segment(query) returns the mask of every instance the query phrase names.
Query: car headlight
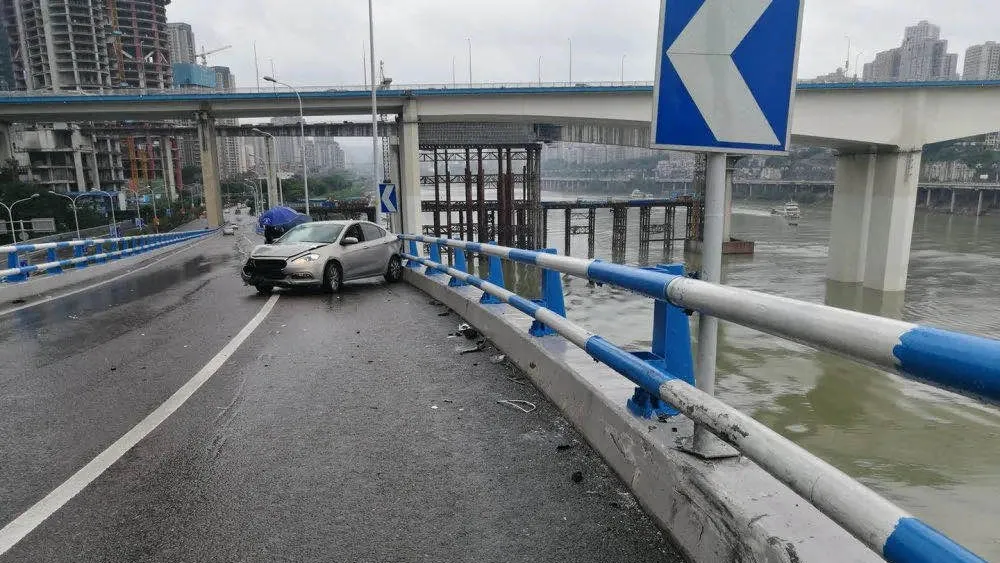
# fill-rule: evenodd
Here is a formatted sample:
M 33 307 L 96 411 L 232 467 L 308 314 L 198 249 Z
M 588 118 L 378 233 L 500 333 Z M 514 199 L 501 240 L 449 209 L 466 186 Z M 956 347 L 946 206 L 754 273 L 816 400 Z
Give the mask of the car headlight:
M 319 254 L 311 253 L 291 260 L 291 264 L 315 262 L 321 258 Z

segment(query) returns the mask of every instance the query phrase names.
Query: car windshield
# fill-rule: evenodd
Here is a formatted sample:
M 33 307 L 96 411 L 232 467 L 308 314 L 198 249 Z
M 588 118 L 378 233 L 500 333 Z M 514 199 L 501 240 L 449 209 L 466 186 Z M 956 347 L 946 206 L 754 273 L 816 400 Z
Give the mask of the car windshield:
M 334 223 L 307 223 L 295 227 L 288 232 L 275 242 L 275 244 L 285 244 L 309 242 L 316 243 L 334 243 L 343 229 L 343 225 Z

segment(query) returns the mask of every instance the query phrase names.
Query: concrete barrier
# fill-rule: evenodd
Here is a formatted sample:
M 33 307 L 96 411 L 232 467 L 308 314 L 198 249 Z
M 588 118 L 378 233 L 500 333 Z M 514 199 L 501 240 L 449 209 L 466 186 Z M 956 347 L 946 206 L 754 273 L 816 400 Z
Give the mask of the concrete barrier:
M 533 320 L 510 306 L 479 303 L 482 292 L 473 287 L 448 287 L 448 276 L 428 276 L 408 268 L 404 279 L 457 312 L 505 352 L 560 409 L 627 484 L 647 512 L 658 521 L 677 546 L 694 562 L 818 562 L 881 561 L 880 557 L 782 483 L 745 458 L 705 461 L 679 450 L 680 441 L 691 436 L 693 424 L 681 415 L 665 423 L 637 418 L 625 406 L 636 386 L 560 336 L 537 338 L 528 334 Z

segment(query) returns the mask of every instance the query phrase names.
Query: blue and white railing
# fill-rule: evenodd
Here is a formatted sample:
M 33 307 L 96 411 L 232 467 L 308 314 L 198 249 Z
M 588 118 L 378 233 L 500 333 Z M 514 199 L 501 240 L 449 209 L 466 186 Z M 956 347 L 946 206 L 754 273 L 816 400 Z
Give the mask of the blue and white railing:
M 898 563 L 943 563 L 984 561 L 968 550 L 832 466 L 748 416 L 694 386 L 688 323 L 670 322 L 689 309 L 832 352 L 924 382 L 994 403 L 1000 402 L 1000 341 L 962 334 L 685 278 L 682 267 L 639 268 L 479 243 L 417 235 L 399 235 L 410 242 L 409 252 L 404 254 L 410 268 L 426 267 L 426 275 L 450 275 L 450 285 L 471 285 L 484 291 L 481 301 L 506 303 L 533 318 L 532 335 L 557 333 L 640 387 L 628 406 L 636 414 L 650 414 L 661 400 L 704 426 L 797 493 L 886 560 Z M 566 319 L 559 273 L 623 288 L 656 299 L 652 353 L 630 353 Z M 500 258 L 544 268 L 541 301 L 529 301 L 504 288 Z M 490 257 L 490 274 L 486 280 L 467 273 L 466 250 Z M 456 267 L 447 267 L 441 261 L 441 246 L 453 248 Z M 417 241 L 430 244 L 430 259 L 418 256 Z
M 23 282 L 34 273 L 61 274 L 66 267 L 83 268 L 95 263 L 100 263 L 132 256 L 216 232 L 215 230 L 204 230 L 176 232 L 116 238 L 78 240 L 36 244 L 21 244 L 0 246 L 0 255 L 7 254 L 7 269 L 0 270 L 0 282 Z M 35 264 L 28 263 L 31 255 L 44 251 L 46 262 Z M 59 260 L 57 252 L 72 248 L 73 258 Z

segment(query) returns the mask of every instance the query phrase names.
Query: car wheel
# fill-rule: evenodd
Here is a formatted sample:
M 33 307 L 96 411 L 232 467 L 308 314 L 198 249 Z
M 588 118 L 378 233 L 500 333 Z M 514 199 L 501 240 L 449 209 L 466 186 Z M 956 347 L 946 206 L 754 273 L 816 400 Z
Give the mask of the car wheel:
M 273 290 L 273 286 L 265 284 L 259 284 L 255 286 L 258 293 L 262 295 L 270 295 Z
M 392 283 L 398 282 L 402 278 L 403 270 L 401 259 L 397 254 L 391 258 L 388 264 L 386 272 L 384 276 L 387 282 Z
M 343 284 L 343 273 L 339 265 L 334 262 L 329 262 L 324 269 L 323 284 L 323 289 L 330 293 L 335 293 L 339 292 Z

